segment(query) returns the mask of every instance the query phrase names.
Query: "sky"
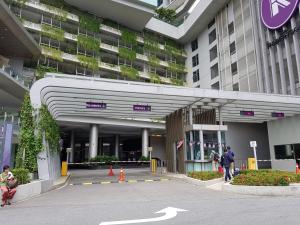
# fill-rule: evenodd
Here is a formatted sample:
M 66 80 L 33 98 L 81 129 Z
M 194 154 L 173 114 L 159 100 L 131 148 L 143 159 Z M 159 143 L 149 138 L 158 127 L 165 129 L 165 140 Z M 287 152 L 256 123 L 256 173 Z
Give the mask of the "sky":
M 157 4 L 157 0 L 141 0 L 143 1 L 156 6 Z

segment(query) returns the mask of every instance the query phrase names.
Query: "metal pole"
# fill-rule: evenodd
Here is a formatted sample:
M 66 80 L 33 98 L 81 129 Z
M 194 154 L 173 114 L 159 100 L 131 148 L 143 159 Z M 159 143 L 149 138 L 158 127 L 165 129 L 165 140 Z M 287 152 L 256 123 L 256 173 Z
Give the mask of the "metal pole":
M 256 151 L 256 147 L 253 147 L 254 155 L 255 160 L 256 170 L 258 170 L 257 156 Z

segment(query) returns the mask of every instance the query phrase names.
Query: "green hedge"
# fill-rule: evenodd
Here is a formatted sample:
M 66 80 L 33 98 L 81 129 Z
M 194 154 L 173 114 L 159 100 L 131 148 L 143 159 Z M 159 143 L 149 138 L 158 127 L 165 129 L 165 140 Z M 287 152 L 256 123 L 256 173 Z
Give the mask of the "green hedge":
M 29 171 L 28 169 L 22 168 L 16 168 L 12 170 L 12 172 L 15 178 L 18 180 L 18 184 L 20 185 L 25 184 L 30 182 Z
M 241 171 L 241 174 L 235 177 L 232 183 L 233 185 L 237 185 L 258 186 L 287 186 L 291 183 L 300 183 L 300 175 L 290 172 L 283 171 L 263 170 L 258 170 L 250 171 L 252 170 L 248 170 L 244 171 Z
M 45 74 L 49 72 L 56 73 L 57 73 L 57 69 L 55 68 L 45 66 L 39 65 L 38 65 L 36 69 L 36 73 L 35 73 L 37 81 L 39 79 L 40 79 L 44 78 Z
M 204 181 L 211 180 L 219 178 L 222 178 L 223 176 L 223 174 L 218 172 L 206 171 L 202 171 L 204 172 L 192 172 L 188 173 L 188 176 L 192 178 Z
M 141 156 L 142 157 L 138 160 L 142 162 L 146 162 L 150 161 L 150 157 L 148 156 L 149 157 Z
M 161 83 L 161 79 L 159 75 L 154 73 L 150 73 L 150 82 L 153 83 L 160 84 Z
M 93 162 L 101 162 L 106 164 L 110 164 L 114 161 L 118 161 L 119 159 L 117 157 L 113 156 L 99 155 L 100 156 L 96 156 L 96 157 L 91 159 L 90 161 Z

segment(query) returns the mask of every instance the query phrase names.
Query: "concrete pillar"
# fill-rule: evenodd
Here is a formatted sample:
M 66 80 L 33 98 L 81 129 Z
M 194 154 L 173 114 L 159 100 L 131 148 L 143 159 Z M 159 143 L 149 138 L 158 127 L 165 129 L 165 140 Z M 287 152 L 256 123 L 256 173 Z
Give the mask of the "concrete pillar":
M 70 159 L 69 159 L 72 164 L 74 162 L 75 148 L 75 131 L 73 131 L 75 130 L 71 131 L 71 138 L 70 149 L 71 147 Z
M 97 156 L 98 146 L 98 138 L 99 126 L 95 124 L 91 125 L 90 131 L 90 135 L 89 152 L 89 159 L 93 158 Z
M 276 63 L 274 49 L 273 47 L 270 47 L 269 50 L 270 59 L 271 63 L 271 68 L 273 84 L 273 90 L 274 94 L 278 94 L 279 92 L 277 76 L 276 69 Z M 268 41 L 271 43 L 273 40 L 272 35 L 269 29 L 267 32 Z
M 282 94 L 286 95 L 287 93 L 286 77 L 285 73 L 283 57 L 283 52 L 280 44 L 278 44 L 277 46 L 276 44 L 278 60 L 279 64 L 280 75 L 281 85 L 281 94 Z M 275 38 L 278 39 L 280 35 L 279 35 L 278 31 L 275 31 Z
M 298 37 L 298 33 L 296 33 L 298 32 L 294 33 L 293 38 L 294 48 L 296 60 L 298 76 L 299 83 L 300 81 L 300 45 L 298 39 L 299 39 Z M 297 26 L 295 17 L 294 16 L 291 20 L 291 23 L 292 29 L 295 29 L 296 27 Z
M 223 154 L 222 146 L 222 142 L 221 131 L 218 131 L 218 151 L 220 152 L 218 152 L 220 156 Z
M 203 134 L 203 130 L 201 130 L 199 131 L 200 139 L 200 146 L 201 160 L 204 160 L 204 143 Z
M 119 149 L 120 139 L 120 135 L 116 134 L 115 137 L 115 155 L 118 159 L 119 157 Z
M 148 157 L 148 153 L 149 141 L 149 130 L 147 128 L 143 128 L 145 129 L 142 129 L 142 156 L 147 157 Z

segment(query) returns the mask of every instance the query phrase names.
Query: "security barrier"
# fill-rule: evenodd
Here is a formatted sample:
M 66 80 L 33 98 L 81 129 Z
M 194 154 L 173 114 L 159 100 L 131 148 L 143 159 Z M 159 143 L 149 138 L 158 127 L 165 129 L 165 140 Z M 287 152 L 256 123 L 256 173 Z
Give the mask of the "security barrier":
M 256 162 L 255 158 L 248 158 L 248 169 L 251 170 L 256 170 L 257 169 L 256 166 Z

